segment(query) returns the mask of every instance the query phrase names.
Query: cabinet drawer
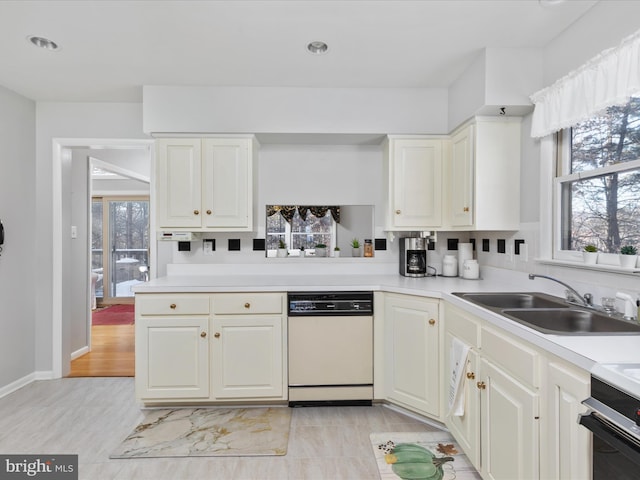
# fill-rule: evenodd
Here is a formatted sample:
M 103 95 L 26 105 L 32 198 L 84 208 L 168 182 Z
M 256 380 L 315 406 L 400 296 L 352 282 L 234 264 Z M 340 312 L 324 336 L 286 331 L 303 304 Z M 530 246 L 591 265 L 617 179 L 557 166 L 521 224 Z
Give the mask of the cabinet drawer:
M 186 294 L 184 295 L 172 294 L 170 295 L 136 295 L 135 300 L 136 313 L 142 315 L 178 315 L 209 314 L 209 295 L 198 295 Z
M 281 314 L 283 311 L 283 293 L 231 293 L 229 294 L 217 294 L 212 297 L 213 309 L 213 314 Z
M 539 356 L 537 352 L 516 341 L 512 338 L 501 334 L 493 330 L 483 327 L 481 334 L 481 347 L 482 355 L 492 359 L 506 371 L 508 371 L 522 381 L 534 387 L 539 387 Z
M 468 317 L 460 310 L 450 307 L 445 310 L 445 319 L 444 319 L 447 331 L 467 344 L 471 347 L 476 347 L 479 345 L 480 329 L 478 322 Z

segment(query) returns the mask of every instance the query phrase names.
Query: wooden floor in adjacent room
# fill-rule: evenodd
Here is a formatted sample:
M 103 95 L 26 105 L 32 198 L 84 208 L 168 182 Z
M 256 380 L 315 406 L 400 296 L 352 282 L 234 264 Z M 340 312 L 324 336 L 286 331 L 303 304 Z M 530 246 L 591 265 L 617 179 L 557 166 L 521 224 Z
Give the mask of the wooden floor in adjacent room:
M 72 361 L 69 377 L 133 377 L 135 362 L 134 355 L 134 338 L 135 325 L 98 325 L 92 327 L 92 351 Z

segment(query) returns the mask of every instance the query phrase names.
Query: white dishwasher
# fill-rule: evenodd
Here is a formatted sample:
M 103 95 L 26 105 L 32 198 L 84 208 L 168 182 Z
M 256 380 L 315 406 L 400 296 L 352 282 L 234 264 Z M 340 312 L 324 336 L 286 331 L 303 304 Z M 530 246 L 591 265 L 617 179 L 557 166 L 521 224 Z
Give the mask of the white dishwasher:
M 373 398 L 373 292 L 289 292 L 288 297 L 288 350 L 289 406 L 332 405 L 371 405 Z

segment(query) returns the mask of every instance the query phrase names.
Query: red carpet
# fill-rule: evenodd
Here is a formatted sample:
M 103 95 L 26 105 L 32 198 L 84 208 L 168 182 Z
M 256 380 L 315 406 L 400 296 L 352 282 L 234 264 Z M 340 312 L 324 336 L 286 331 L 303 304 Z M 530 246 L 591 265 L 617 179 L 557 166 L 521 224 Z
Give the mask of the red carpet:
M 134 324 L 134 305 L 114 305 L 103 309 L 97 310 L 92 313 L 92 325 L 129 325 Z

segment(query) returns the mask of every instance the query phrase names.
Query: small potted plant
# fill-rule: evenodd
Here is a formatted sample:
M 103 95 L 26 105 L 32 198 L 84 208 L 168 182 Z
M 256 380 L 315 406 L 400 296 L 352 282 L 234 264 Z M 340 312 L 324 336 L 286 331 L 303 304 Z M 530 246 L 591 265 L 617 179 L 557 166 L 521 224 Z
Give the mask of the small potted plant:
M 359 257 L 361 256 L 360 243 L 358 239 L 357 238 L 353 238 L 351 242 L 352 250 L 352 256 L 355 257 Z
M 333 254 L 334 257 L 340 257 L 340 247 L 336 246 L 334 249 Z
M 596 264 L 597 262 L 598 252 L 597 247 L 593 244 L 588 244 L 584 247 L 583 254 L 583 259 L 586 264 Z
M 320 257 L 326 257 L 327 247 L 325 244 L 316 244 L 315 249 L 315 256 Z
M 631 245 L 626 245 L 621 247 L 619 256 L 621 267 L 626 268 L 635 268 L 637 259 L 637 248 Z
M 305 257 L 305 250 L 304 246 L 301 246 L 300 249 L 300 257 Z
M 286 258 L 288 254 L 288 252 L 286 244 L 281 238 L 278 243 L 277 256 L 277 257 L 282 258 Z

